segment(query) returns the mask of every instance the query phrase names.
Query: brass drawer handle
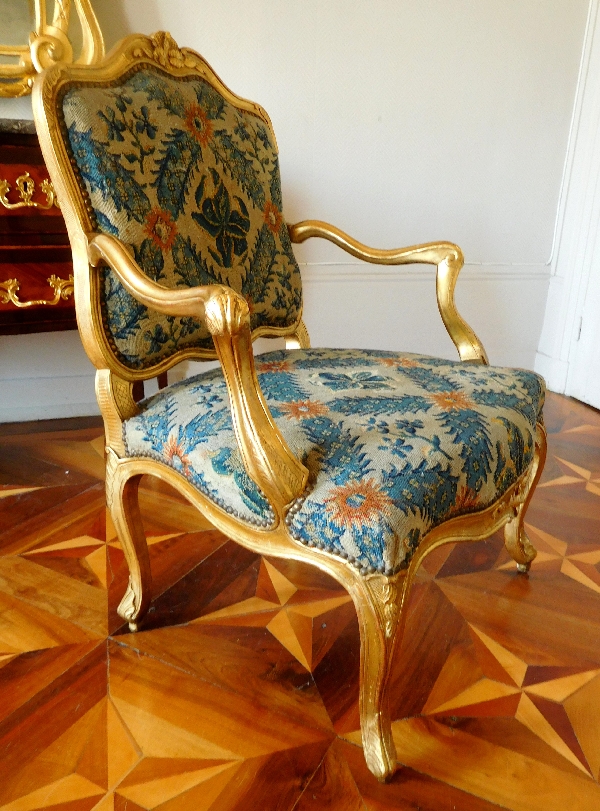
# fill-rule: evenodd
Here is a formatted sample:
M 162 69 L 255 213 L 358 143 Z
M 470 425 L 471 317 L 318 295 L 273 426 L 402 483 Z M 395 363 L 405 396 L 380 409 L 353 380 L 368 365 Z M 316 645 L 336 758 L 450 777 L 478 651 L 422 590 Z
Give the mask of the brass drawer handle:
M 9 182 L 5 179 L 0 179 L 0 202 L 6 209 L 14 209 L 26 207 L 32 207 L 44 210 L 50 209 L 53 205 L 60 209 L 52 184 L 49 179 L 44 179 L 40 185 L 40 189 L 46 198 L 46 203 L 41 203 L 37 202 L 32 199 L 37 185 L 34 180 L 30 175 L 28 171 L 16 178 L 16 186 L 19 193 L 20 201 L 13 203 L 9 202 L 8 195 L 11 187 Z
M 6 304 L 10 303 L 19 308 L 24 308 L 43 305 L 52 306 L 56 305 L 61 299 L 65 300 L 72 296 L 74 288 L 74 276 L 71 274 L 68 279 L 62 279 L 54 275 L 50 276 L 47 281 L 50 286 L 54 291 L 54 297 L 51 299 L 42 299 L 26 301 L 19 301 L 18 292 L 20 284 L 17 279 L 11 279 L 0 283 L 0 304 Z

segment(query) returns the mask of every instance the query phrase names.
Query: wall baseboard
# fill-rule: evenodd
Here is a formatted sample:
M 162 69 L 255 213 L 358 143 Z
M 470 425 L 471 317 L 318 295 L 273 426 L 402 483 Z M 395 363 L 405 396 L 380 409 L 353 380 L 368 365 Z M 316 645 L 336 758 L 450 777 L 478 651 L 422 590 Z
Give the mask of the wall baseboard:
M 362 281 L 378 283 L 391 281 L 396 282 L 435 279 L 435 267 L 426 265 L 378 266 L 361 262 L 346 262 L 337 262 L 299 263 L 304 284 L 317 283 L 325 281 L 351 282 Z M 491 263 L 482 264 L 466 263 L 461 271 L 458 284 L 468 281 L 519 281 L 544 278 L 548 279 L 550 275 L 550 267 L 544 264 L 513 264 Z
M 370 269 L 361 264 L 310 266 L 303 268 L 305 309 L 305 320 L 314 346 L 376 348 L 425 354 L 456 359 L 456 351 L 445 330 L 437 309 L 434 269 Z M 8 422 L 95 415 L 99 414 L 94 391 L 94 370 L 84 354 L 77 332 L 0 337 L 0 422 Z M 459 279 L 456 295 L 459 311 L 480 337 L 493 365 L 533 368 L 536 357 L 549 280 L 548 270 L 543 266 L 521 267 L 518 271 L 508 268 L 467 266 Z M 172 380 L 201 371 L 205 364 L 192 363 L 173 371 Z M 260 341 L 259 352 L 278 348 L 281 342 Z
M 537 352 L 534 367 L 536 372 L 544 377 L 548 389 L 557 393 L 564 394 L 566 390 L 566 383 L 568 374 L 569 364 L 557 358 L 551 357 L 541 352 Z
M 99 411 L 94 392 L 95 374 L 82 376 L 67 376 L 37 377 L 2 380 L 2 395 L 0 399 L 0 422 L 22 422 L 27 421 L 98 415 Z

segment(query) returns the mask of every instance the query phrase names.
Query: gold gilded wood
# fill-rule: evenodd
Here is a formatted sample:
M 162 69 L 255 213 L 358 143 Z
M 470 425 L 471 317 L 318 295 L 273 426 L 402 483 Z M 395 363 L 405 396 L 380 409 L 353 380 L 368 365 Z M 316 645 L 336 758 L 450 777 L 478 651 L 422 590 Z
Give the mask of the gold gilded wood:
M 228 390 L 231 406 L 233 426 L 246 471 L 264 492 L 276 513 L 276 520 L 283 519 L 285 507 L 305 490 L 308 479 L 308 470 L 293 454 L 275 423 L 260 388 L 256 374 L 252 346 L 248 305 L 243 299 L 228 288 L 223 288 L 205 304 L 205 317 L 208 328 L 213 338 Z
M 76 60 L 78 64 L 94 64 L 104 57 L 104 44 L 102 35 L 90 0 L 53 0 L 54 10 L 52 21 L 48 21 L 47 6 L 49 0 L 35 0 L 33 24 L 27 30 L 22 32 L 23 43 L 18 45 L 0 45 L 0 57 L 18 58 L 18 63 L 0 63 L 0 97 L 16 97 L 30 94 L 36 73 L 58 62 L 74 62 L 73 48 L 69 38 L 69 25 L 73 5 L 83 34 L 81 51 Z M 28 5 L 28 0 L 20 0 L 24 5 Z
M 119 615 L 128 622 L 132 631 L 137 630 L 137 618 L 144 616 L 149 606 L 151 597 L 151 575 L 148 549 L 141 519 L 138 498 L 138 489 L 142 473 L 132 474 L 127 467 L 118 464 L 118 458 L 113 449 L 108 447 L 106 461 L 106 488 L 107 506 L 109 510 L 129 568 L 129 577 L 128 586 L 118 608 Z
M 191 316 L 204 319 L 214 341 L 218 357 L 221 362 L 231 404 L 233 426 L 246 471 L 266 495 L 275 511 L 277 520 L 282 519 L 284 508 L 305 489 L 309 471 L 294 456 L 274 422 L 260 389 L 255 371 L 248 305 L 243 298 L 230 288 L 220 285 L 200 286 L 183 290 L 164 288 L 146 277 L 120 241 L 109 235 L 94 235 L 89 244 L 89 258 L 92 266 L 96 266 L 102 258 L 110 264 L 127 290 L 146 306 L 168 315 Z
M 417 263 L 437 265 L 436 288 L 438 307 L 445 326 L 463 361 L 473 361 L 487 364 L 488 360 L 484 347 L 474 332 L 460 316 L 455 305 L 454 292 L 459 273 L 464 263 L 463 254 L 459 247 L 451 243 L 441 242 L 424 244 L 400 249 L 384 250 L 371 248 L 355 240 L 337 228 L 327 223 L 314 220 L 307 220 L 288 227 L 292 242 L 299 243 L 313 237 L 320 237 L 328 240 L 352 255 L 370 263 L 389 265 L 401 265 Z
M 99 369 L 96 373 L 96 395 L 104 423 L 106 441 L 106 445 L 120 456 L 125 454 L 122 425 L 123 421 L 139 413 L 139 409 L 133 398 L 133 383 L 120 378 L 114 373 L 106 369 Z
M 10 190 L 10 183 L 5 179 L 0 179 L 0 204 L 7 209 L 16 209 L 26 207 L 32 207 L 43 210 L 51 209 L 53 205 L 60 208 L 52 185 L 48 179 L 44 179 L 40 185 L 41 192 L 45 195 L 46 199 L 44 203 L 32 200 L 36 186 L 35 182 L 27 171 L 16 179 L 15 184 L 17 188 L 20 199 L 16 202 L 11 203 L 8 198 Z
M 306 327 L 303 321 L 300 321 L 296 330 L 292 336 L 286 338 L 286 342 L 285 343 L 286 349 L 306 349 L 310 348 L 310 338 Z
M 49 285 L 54 291 L 54 296 L 50 299 L 38 299 L 26 301 L 21 301 L 18 296 L 20 284 L 18 279 L 11 279 L 0 283 L 0 304 L 6 304 L 11 303 L 18 308 L 25 308 L 44 305 L 49 306 L 54 306 L 58 304 L 61 299 L 66 300 L 73 294 L 74 288 L 74 280 L 73 275 L 69 275 L 69 279 L 63 279 L 52 274 L 47 280 Z
M 307 470 L 292 454 L 271 418 L 257 380 L 250 342 L 259 335 L 284 336 L 288 348 L 310 346 L 303 320 L 283 330 L 264 328 L 251 333 L 246 302 L 232 290 L 221 285 L 166 289 L 144 276 L 126 247 L 112 236 L 93 234 L 93 222 L 70 165 L 56 113 L 60 91 L 67 81 L 111 82 L 135 65 L 154 64 L 176 76 L 200 75 L 237 107 L 254 112 L 271 128 L 267 114 L 257 105 L 239 98 L 226 88 L 198 53 L 178 47 L 164 31 L 151 37 L 129 36 L 94 70 L 74 66 L 53 65 L 35 83 L 33 103 L 42 150 L 62 204 L 73 250 L 76 305 L 81 336 L 88 355 L 97 368 L 97 394 L 105 423 L 107 450 L 107 493 L 109 508 L 128 561 L 130 578 L 119 612 L 133 630 L 138 628 L 151 601 L 151 582 L 147 548 L 136 498 L 141 475 L 153 475 L 174 487 L 218 529 L 253 552 L 310 563 L 333 577 L 348 590 L 358 614 L 361 644 L 360 713 L 363 745 L 367 766 L 379 780 L 389 779 L 397 766 L 387 695 L 390 665 L 404 629 L 408 596 L 416 572 L 427 554 L 444 543 L 481 540 L 506 525 L 507 547 L 522 569 L 533 556 L 521 522 L 545 456 L 545 435 L 541 426 L 537 429 L 535 456 L 531 466 L 501 498 L 484 510 L 453 518 L 431 530 L 420 543 L 407 569 L 394 575 L 363 574 L 345 560 L 321 548 L 304 545 L 290 536 L 286 514 L 306 486 Z M 236 438 L 246 470 L 270 500 L 276 520 L 258 526 L 248 524 L 210 500 L 175 469 L 151 458 L 127 457 L 122 437 L 122 422 L 138 411 L 132 395 L 132 382 L 154 376 L 185 358 L 215 358 L 220 360 L 228 389 Z M 99 301 L 100 276 L 95 267 L 107 262 L 133 297 L 160 312 L 204 319 L 214 340 L 215 350 L 185 349 L 160 364 L 141 370 L 127 369 L 114 355 L 103 331 Z M 428 263 L 437 265 L 437 297 L 442 317 L 463 361 L 488 362 L 480 341 L 460 317 L 454 303 L 454 287 L 464 259 L 457 246 L 443 242 L 390 251 L 369 249 L 328 224 L 308 221 L 289 227 L 291 239 L 297 243 L 316 235 L 325 238 L 366 261 L 387 264 Z
M 547 442 L 544 425 L 538 424 L 537 429 L 536 446 L 539 450 L 531 467 L 529 479 L 527 483 L 523 501 L 515 506 L 514 513 L 514 518 L 505 525 L 504 532 L 506 548 L 517 563 L 518 570 L 523 573 L 528 571 L 537 554 L 526 533 L 524 526 L 524 517 L 533 493 L 541 475 L 545 463 Z
M 141 44 L 133 50 L 134 57 L 146 57 L 165 68 L 195 68 L 197 64 L 197 55 L 187 49 L 180 49 L 170 33 L 165 31 L 160 31 L 151 36 L 147 42 Z
M 399 649 L 406 619 L 408 597 L 414 577 L 425 557 L 445 543 L 476 541 L 486 538 L 513 519 L 517 511 L 527 504 L 545 453 L 545 431 L 538 425 L 534 460 L 529 469 L 498 501 L 483 511 L 456 517 L 430 531 L 423 539 L 407 569 L 391 577 L 379 574 L 363 576 L 350 564 L 325 550 L 308 547 L 292 538 L 284 521 L 273 527 L 257 529 L 243 523 L 212 502 L 177 471 L 152 459 L 140 458 L 119 459 L 116 453 L 109 451 L 110 472 L 107 476 L 111 514 L 116 527 L 129 525 L 124 542 L 130 556 L 143 545 L 134 518 L 127 521 L 133 510 L 130 491 L 125 502 L 120 499 L 126 482 L 144 474 L 155 476 L 178 489 L 217 529 L 256 553 L 311 563 L 333 577 L 346 588 L 352 599 L 358 616 L 361 641 L 360 714 L 364 753 L 368 767 L 379 780 L 387 781 L 397 768 L 395 749 L 392 737 L 387 688 L 394 651 Z M 127 591 L 119 610 L 120 615 L 137 628 L 149 603 L 150 582 L 143 560 L 134 564 Z
M 18 58 L 18 64 L 9 64 L 1 63 L 0 68 L 0 97 L 20 97 L 30 94 L 35 71 L 32 64 L 28 47 L 0 46 L 0 56 Z
M 515 546 L 506 541 L 507 549 L 515 560 L 519 572 L 526 572 L 536 552 L 528 539 L 522 524 L 524 514 L 539 479 L 546 455 L 546 434 L 542 425 L 537 423 L 534 458 L 529 469 L 495 504 L 480 512 L 454 518 L 430 531 L 422 540 L 413 557 L 407 570 L 389 578 L 382 575 L 371 575 L 359 587 L 363 592 L 355 596 L 350 588 L 357 611 L 361 636 L 361 667 L 360 700 L 361 728 L 365 757 L 370 770 L 382 781 L 389 779 L 396 769 L 396 755 L 392 735 L 387 688 L 394 651 L 399 645 L 405 627 L 408 597 L 415 576 L 424 559 L 435 549 L 447 543 L 483 540 L 505 525 L 505 539 L 516 534 L 510 527 L 517 525 L 519 544 Z M 521 563 L 525 557 L 528 561 L 526 570 Z

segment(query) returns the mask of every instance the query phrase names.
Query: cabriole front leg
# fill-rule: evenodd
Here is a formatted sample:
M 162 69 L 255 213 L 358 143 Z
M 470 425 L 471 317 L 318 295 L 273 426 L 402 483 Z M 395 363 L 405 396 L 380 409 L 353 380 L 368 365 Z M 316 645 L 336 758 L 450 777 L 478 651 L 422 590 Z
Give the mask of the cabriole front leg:
M 138 492 L 141 475 L 130 475 L 128 462 L 122 462 L 109 450 L 107 462 L 106 490 L 108 507 L 129 568 L 129 580 L 127 588 L 117 610 L 119 616 L 128 622 L 131 631 L 136 631 L 150 604 L 151 594 L 151 574 L 147 543 L 139 509 Z
M 528 572 L 532 561 L 536 558 L 537 552 L 528 538 L 524 525 L 525 515 L 530 502 L 544 467 L 547 447 L 546 433 L 542 424 L 538 423 L 536 427 L 536 433 L 534 457 L 527 482 L 524 500 L 516 509 L 516 516 L 505 525 L 504 536 L 506 548 L 517 564 L 518 571 L 522 573 Z
M 392 735 L 391 720 L 387 688 L 396 640 L 401 635 L 402 625 L 401 619 L 404 577 L 389 578 L 377 575 L 362 582 L 353 596 L 358 614 L 361 644 L 361 667 L 359 705 L 362 737 L 365 760 L 370 771 L 382 782 L 389 780 L 395 772 L 397 765 L 396 751 Z

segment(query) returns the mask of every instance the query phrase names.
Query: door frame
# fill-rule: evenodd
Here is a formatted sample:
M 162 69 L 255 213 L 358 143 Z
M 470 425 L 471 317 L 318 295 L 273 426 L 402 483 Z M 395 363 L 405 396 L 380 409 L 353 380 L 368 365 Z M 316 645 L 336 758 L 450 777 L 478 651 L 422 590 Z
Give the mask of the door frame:
M 600 0 L 590 0 L 566 158 L 556 223 L 554 243 L 550 261 L 551 275 L 543 328 L 535 364 L 536 371 L 544 375 L 551 390 L 585 400 L 588 387 L 586 378 L 595 347 L 600 339 L 599 317 L 594 318 L 586 309 L 586 301 L 590 304 L 591 283 L 600 285 L 600 153 Z

